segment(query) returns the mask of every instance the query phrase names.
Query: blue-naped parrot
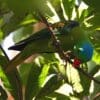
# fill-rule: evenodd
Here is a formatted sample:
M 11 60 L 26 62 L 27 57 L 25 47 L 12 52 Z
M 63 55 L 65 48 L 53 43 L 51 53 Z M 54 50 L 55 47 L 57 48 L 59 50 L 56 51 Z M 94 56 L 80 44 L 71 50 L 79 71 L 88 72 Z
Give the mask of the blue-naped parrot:
M 49 28 L 45 28 L 40 31 L 35 33 L 28 38 L 21 41 L 15 44 L 15 45 L 8 48 L 9 50 L 13 49 L 11 50 L 16 50 L 20 51 L 24 49 L 27 45 L 32 43 L 32 45 L 34 53 L 42 53 L 46 52 L 44 53 L 49 52 L 47 53 L 52 52 L 56 52 L 53 47 L 51 37 L 51 32 L 47 29 Z M 55 35 L 57 36 L 58 40 L 60 40 L 62 43 L 61 44 L 63 48 L 65 48 L 64 50 L 66 51 L 66 47 L 67 49 L 66 44 L 68 47 L 68 49 L 72 49 L 75 41 L 74 40 L 72 36 L 71 38 L 70 31 L 70 30 L 74 28 L 75 27 L 79 26 L 79 23 L 75 21 L 71 21 L 68 23 L 69 22 L 62 23 L 63 22 L 53 24 L 53 25 L 50 26 L 53 27 Z M 69 46 L 70 42 L 71 39 L 72 43 L 70 44 L 73 44 Z M 67 25 L 65 24 L 67 23 Z
M 79 58 L 82 62 L 86 62 L 89 61 L 92 57 L 93 52 L 93 48 L 92 44 L 88 41 L 84 41 L 86 42 L 80 42 L 78 45 L 77 43 L 74 49 L 74 53 L 78 59 Z
M 61 43 L 60 44 L 62 48 L 65 52 L 69 50 L 73 52 L 76 58 L 80 60 L 81 63 L 86 62 L 90 60 L 93 54 L 93 49 L 92 45 L 86 35 L 84 31 L 80 26 L 78 22 L 74 21 L 69 21 L 67 25 L 66 22 L 62 23 L 56 23 L 58 24 L 56 27 L 56 24 L 50 26 L 54 27 L 53 28 L 53 31 L 58 40 L 60 40 Z M 23 40 L 8 48 L 10 50 L 17 50 L 21 51 L 21 53 L 15 57 L 12 61 L 8 66 L 10 67 L 14 65 L 17 66 L 19 62 L 19 65 L 21 61 L 23 61 L 30 56 L 35 53 L 53 53 L 57 52 L 57 51 L 53 44 L 51 36 L 51 32 L 47 29 L 49 28 L 45 28 L 40 31 L 35 33 L 28 38 Z M 9 69 L 10 68 L 6 69 L 9 70 Z M 10 69 L 11 71 L 11 68 Z

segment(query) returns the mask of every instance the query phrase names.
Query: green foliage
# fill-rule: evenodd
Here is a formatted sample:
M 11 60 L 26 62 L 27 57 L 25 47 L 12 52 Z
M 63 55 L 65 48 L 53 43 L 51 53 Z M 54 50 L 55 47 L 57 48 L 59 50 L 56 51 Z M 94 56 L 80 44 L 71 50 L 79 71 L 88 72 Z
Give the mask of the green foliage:
M 7 99 L 7 94 L 5 90 L 0 86 L 0 91 L 1 95 L 0 96 L 0 100 L 3 100 Z
M 48 59 L 47 60 L 42 57 L 39 57 L 39 61 L 37 63 L 33 63 L 29 73 L 27 82 L 26 86 L 26 90 L 25 97 L 26 95 L 26 100 L 31 100 L 35 95 L 37 99 L 38 98 L 40 97 L 40 99 L 43 95 L 43 97 L 46 96 L 46 95 L 51 93 L 51 91 L 53 92 L 56 88 L 56 87 L 52 85 L 54 84 L 55 86 L 54 82 L 55 80 L 56 84 L 58 84 L 54 77 L 54 76 L 48 78 L 48 79 L 45 83 L 45 81 L 49 74 L 50 67 L 52 67 L 53 65 L 50 66 L 50 61 L 52 61 L 52 63 L 56 60 L 53 61 L 54 57 L 53 59 Z M 48 57 L 48 56 L 44 55 L 46 58 Z M 41 92 L 45 94 L 41 95 Z M 50 87 L 50 88 L 51 89 L 46 89 L 48 88 Z M 52 55 L 50 56 L 49 57 L 52 57 Z M 53 86 L 52 89 L 51 86 L 52 86 Z
M 57 75 L 53 74 L 55 75 L 51 75 L 51 78 L 50 76 L 48 80 L 43 87 L 42 89 L 41 87 L 41 89 L 35 98 L 35 100 L 38 100 L 45 97 L 46 95 L 47 97 L 50 93 L 55 92 L 53 91 L 59 88 L 61 84 L 61 80 L 59 79 L 58 79 Z M 56 86 L 55 87 L 55 85 L 56 85 Z
M 68 17 L 68 20 L 71 20 L 73 8 L 75 7 L 75 0 L 62 0 L 63 5 L 64 9 L 64 11 Z M 67 5 L 67 6 L 66 7 L 66 5 Z
M 16 70 L 13 72 L 9 73 L 5 73 L 5 71 L 4 71 L 7 66 L 8 62 L 7 58 L 3 57 L 5 56 L 0 56 L 0 78 L 3 83 L 3 84 L 10 93 L 11 91 L 11 93 L 14 97 L 15 99 L 19 99 L 20 98 L 19 96 L 20 84 L 21 86 L 19 79 L 20 81 L 20 78 L 17 71 Z
M 91 7 L 97 12 L 100 12 L 100 6 L 99 5 L 100 1 L 98 0 L 91 0 L 93 1 L 87 0 L 82 0 L 89 5 Z
M 98 21 L 100 17 L 100 13 L 96 13 L 93 18 L 92 17 L 89 21 L 88 19 L 88 23 L 90 23 L 91 25 L 95 25 L 90 27 L 93 28 L 95 28 L 93 29 L 98 28 L 100 27 L 100 23 Z
M 6 100 L 7 98 L 7 91 L 9 91 L 14 98 L 16 100 L 22 100 L 23 97 L 26 100 L 32 100 L 34 97 L 34 100 L 54 100 L 52 99 L 61 100 L 71 100 L 77 98 L 77 100 L 82 99 L 87 96 L 91 98 L 89 99 L 94 99 L 94 98 L 100 91 L 100 84 L 98 84 L 92 81 L 87 77 L 76 69 L 71 65 L 67 64 L 67 68 L 65 64 L 64 66 L 64 61 L 56 54 L 49 53 L 43 54 L 41 54 L 34 59 L 30 62 L 26 63 L 26 62 L 22 63 L 25 59 L 33 55 L 34 57 L 34 51 L 36 48 L 33 48 L 33 44 L 38 47 L 40 45 L 42 50 L 41 40 L 39 43 L 35 44 L 34 43 L 27 46 L 23 51 L 11 60 L 8 60 L 3 50 L 0 50 L 0 79 L 3 84 L 3 88 L 0 84 L 0 100 Z M 95 50 L 91 61 L 89 61 L 86 67 L 86 63 L 80 66 L 83 68 L 84 72 L 85 71 L 93 76 L 98 80 L 100 80 L 100 39 L 100 25 L 99 21 L 100 15 L 100 0 L 77 0 L 78 4 L 77 5 L 76 0 L 29 0 L 31 1 L 25 0 L 0 0 L 0 42 L 4 40 L 10 33 L 11 35 L 12 33 L 14 42 L 17 42 L 23 39 L 28 37 L 32 34 L 34 33 L 34 29 L 33 25 L 34 25 L 41 20 L 40 16 L 38 13 L 40 12 L 47 18 L 48 22 L 53 22 L 54 24 L 57 20 L 53 19 L 55 14 L 54 11 L 56 12 L 56 17 L 59 17 L 61 22 L 62 21 L 71 20 L 75 20 L 79 22 L 82 29 L 82 34 L 79 34 L 80 30 L 81 29 L 73 29 L 70 34 L 73 34 L 75 41 L 80 43 L 81 39 L 83 42 L 85 38 L 83 33 L 87 34 L 86 35 L 86 39 L 88 37 L 92 44 Z M 68 43 L 66 47 L 64 46 L 68 51 L 71 46 L 72 40 L 71 42 L 72 37 L 68 37 L 67 41 Z M 81 8 L 81 3 L 83 2 L 88 5 L 88 8 L 82 9 Z M 60 90 L 60 88 L 65 84 L 67 84 L 71 89 L 72 90 L 68 91 L 69 87 L 65 87 L 64 90 Z M 13 72 L 7 73 L 6 69 L 11 70 L 8 68 L 14 68 Z M 65 89 L 68 93 L 69 94 L 63 93 Z M 93 89 L 91 92 L 91 87 L 95 87 Z M 23 95 L 22 93 L 22 88 L 24 91 Z M 18 69 L 15 67 L 19 65 Z M 51 4 L 52 8 L 51 10 L 50 6 Z M 46 44 L 45 40 L 43 44 Z M 49 7 L 47 2 L 49 2 Z
M 9 89 L 11 88 L 11 86 L 8 80 L 8 79 L 4 73 L 1 67 L 0 68 L 0 78 L 3 82 L 4 86 Z
M 10 10 L 11 9 L 13 11 L 16 16 L 18 16 L 23 15 L 21 17 L 26 15 L 26 14 L 30 12 L 34 13 L 35 12 L 36 14 L 36 11 L 41 10 L 39 11 L 43 13 L 48 12 L 50 15 L 50 11 L 51 12 L 46 3 L 48 1 L 46 0 L 40 0 L 42 1 L 38 0 L 33 0 L 35 1 L 31 0 L 30 2 L 26 0 L 22 1 L 18 0 L 20 1 L 14 0 L 12 1 L 6 0 L 6 2 Z

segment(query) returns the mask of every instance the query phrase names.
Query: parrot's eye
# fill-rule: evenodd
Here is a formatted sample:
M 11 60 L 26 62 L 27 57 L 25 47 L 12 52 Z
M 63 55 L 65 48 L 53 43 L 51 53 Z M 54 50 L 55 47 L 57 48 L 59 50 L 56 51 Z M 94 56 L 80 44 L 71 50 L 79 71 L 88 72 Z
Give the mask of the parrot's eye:
M 77 49 L 80 51 L 84 51 L 84 49 L 82 48 Z
M 78 53 L 85 51 L 84 50 L 83 48 L 79 48 L 75 46 L 74 45 L 74 50 Z
M 77 49 L 78 53 L 78 54 L 83 52 L 85 50 L 83 48 L 79 48 Z

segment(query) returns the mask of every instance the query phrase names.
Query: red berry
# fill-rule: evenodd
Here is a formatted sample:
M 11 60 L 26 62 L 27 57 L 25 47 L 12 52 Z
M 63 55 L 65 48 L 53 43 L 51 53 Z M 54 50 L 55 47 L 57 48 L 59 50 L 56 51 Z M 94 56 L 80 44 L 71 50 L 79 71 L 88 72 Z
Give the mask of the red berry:
M 73 66 L 76 68 L 80 66 L 81 62 L 79 59 L 75 58 L 74 59 Z

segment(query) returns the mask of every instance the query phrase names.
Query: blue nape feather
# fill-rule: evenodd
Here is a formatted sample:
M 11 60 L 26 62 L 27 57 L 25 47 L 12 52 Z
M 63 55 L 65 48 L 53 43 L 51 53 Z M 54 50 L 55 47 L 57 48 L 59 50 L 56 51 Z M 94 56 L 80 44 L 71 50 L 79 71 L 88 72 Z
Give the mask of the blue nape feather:
M 77 44 L 75 48 L 74 49 L 75 56 L 83 62 L 87 62 L 87 61 L 91 60 L 93 53 L 93 47 L 91 43 L 89 42 L 82 42 L 81 44 Z
M 87 43 L 83 44 L 83 53 L 86 53 L 87 57 L 87 60 L 90 60 L 92 58 L 93 52 L 93 48 L 91 44 L 90 43 Z

